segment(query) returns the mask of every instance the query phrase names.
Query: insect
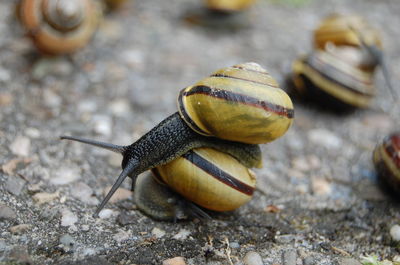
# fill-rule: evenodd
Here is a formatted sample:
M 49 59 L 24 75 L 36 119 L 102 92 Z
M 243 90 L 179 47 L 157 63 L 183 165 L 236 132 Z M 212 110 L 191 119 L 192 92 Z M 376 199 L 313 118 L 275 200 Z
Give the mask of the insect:
M 123 170 L 111 189 L 95 212 L 96 216 L 127 176 L 131 177 L 134 185 L 138 174 L 150 169 L 156 168 L 164 182 L 169 185 L 169 177 L 164 167 L 158 167 L 168 163 L 183 156 L 195 148 L 208 147 L 230 155 L 247 168 L 261 167 L 261 153 L 258 144 L 270 142 L 283 135 L 289 128 L 293 120 L 294 112 L 292 103 L 288 95 L 281 89 L 267 71 L 257 64 L 253 63 L 245 63 L 217 70 L 212 75 L 181 91 L 178 98 L 178 111 L 164 120 L 134 143 L 128 146 L 120 146 L 76 137 L 62 136 L 61 139 L 74 140 L 104 148 L 123 154 L 122 166 Z M 225 164 L 235 164 L 231 162 L 219 162 L 213 159 L 211 163 L 219 166 Z M 171 189 L 178 190 L 178 186 Z
M 90 40 L 97 28 L 99 20 L 101 17 L 101 11 L 97 3 L 92 0 L 21 0 L 17 6 L 17 16 L 35 45 L 42 53 L 54 55 L 71 53 L 85 46 Z
M 384 182 L 388 184 L 392 189 L 398 193 L 400 192 L 400 132 L 396 132 L 386 137 L 381 143 L 377 145 L 373 153 L 373 161 L 379 175 Z
M 373 81 L 376 67 L 381 66 L 387 85 L 394 94 L 383 54 L 379 33 L 372 27 L 361 17 L 354 15 L 331 15 L 322 21 L 320 25 L 314 32 L 314 49 L 310 54 L 295 60 L 292 66 L 293 73 L 292 78 L 295 90 L 305 98 L 332 107 L 337 110 L 351 110 L 357 108 L 365 108 L 369 106 L 376 93 Z

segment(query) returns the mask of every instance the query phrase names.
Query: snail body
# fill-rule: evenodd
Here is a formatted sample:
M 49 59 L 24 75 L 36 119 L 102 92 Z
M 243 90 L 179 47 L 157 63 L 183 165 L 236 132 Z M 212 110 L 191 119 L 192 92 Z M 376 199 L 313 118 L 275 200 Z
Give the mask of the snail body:
M 92 0 L 21 0 L 17 7 L 17 16 L 35 45 L 40 51 L 46 54 L 63 54 L 70 53 L 86 45 L 93 35 L 97 27 L 101 12 L 97 4 Z
M 319 101 L 323 104 L 329 104 L 340 109 L 363 108 L 368 107 L 375 94 L 375 88 L 373 82 L 373 75 L 371 72 L 362 70 L 356 63 L 350 62 L 345 60 L 336 54 L 323 51 L 324 50 L 317 50 L 312 53 L 295 61 L 292 66 L 293 72 L 293 79 L 294 87 L 298 93 L 305 97 L 315 101 Z M 357 53 L 358 49 L 353 51 Z
M 127 176 L 131 177 L 134 184 L 138 174 L 150 169 L 164 165 L 182 156 L 194 148 L 209 147 L 230 155 L 235 158 L 237 162 L 248 168 L 261 166 L 261 152 L 259 146 L 255 143 L 262 143 L 271 141 L 284 134 L 289 127 L 293 117 L 293 107 L 289 97 L 284 92 L 276 93 L 277 87 L 271 87 L 265 78 L 269 74 L 258 65 L 253 63 L 247 63 L 223 69 L 224 76 L 216 75 L 220 70 L 191 87 L 204 88 L 205 90 L 183 90 L 179 97 L 183 99 L 178 101 L 178 107 L 180 111 L 173 114 L 164 120 L 134 143 L 128 146 L 119 146 L 76 137 L 63 136 L 60 138 L 78 141 L 114 151 L 123 154 L 122 166 L 123 170 L 110 191 L 97 209 L 95 216 L 101 210 L 122 182 Z M 230 122 L 243 129 L 244 136 L 242 143 L 236 135 L 225 137 L 218 135 L 214 135 L 215 131 L 211 129 L 219 125 L 212 126 L 206 123 L 207 130 L 203 130 L 204 121 L 197 123 L 201 117 L 193 118 L 195 116 L 187 104 L 191 101 L 190 97 L 200 96 L 198 94 L 217 101 L 227 101 L 231 104 L 243 109 L 243 117 L 250 120 L 255 119 L 250 123 L 243 123 L 243 119 L 238 113 L 232 112 Z M 250 96 L 241 97 L 242 88 L 248 85 L 255 90 L 262 90 L 271 91 L 269 98 L 260 97 L 257 101 Z M 260 137 L 256 126 L 263 126 L 266 122 L 268 126 L 263 128 L 269 130 Z M 235 83 L 240 94 L 228 93 L 226 89 L 235 87 Z M 256 136 L 256 141 L 249 140 L 249 135 L 246 130 L 253 131 Z M 260 109 L 267 114 L 263 116 L 258 114 L 252 117 L 251 107 L 256 114 Z M 207 111 L 207 115 L 221 116 L 218 109 L 213 113 Z M 206 105 L 204 101 L 193 100 L 191 104 Z M 202 135 L 194 130 L 194 126 L 202 129 Z M 210 119 L 216 123 L 220 122 L 215 119 Z M 262 78 L 254 78 L 261 74 Z M 179 105 L 184 101 L 187 105 Z M 244 72 L 250 72 L 246 76 Z M 259 95 L 265 95 L 262 91 Z M 282 125 L 273 123 L 284 123 Z M 223 109 L 222 113 L 227 114 Z M 227 124 L 232 128 L 231 124 Z
M 384 182 L 389 186 L 398 194 L 400 193 L 400 132 L 398 132 L 390 135 L 385 138 L 382 143 L 378 144 L 373 153 L 373 161 L 379 175 Z

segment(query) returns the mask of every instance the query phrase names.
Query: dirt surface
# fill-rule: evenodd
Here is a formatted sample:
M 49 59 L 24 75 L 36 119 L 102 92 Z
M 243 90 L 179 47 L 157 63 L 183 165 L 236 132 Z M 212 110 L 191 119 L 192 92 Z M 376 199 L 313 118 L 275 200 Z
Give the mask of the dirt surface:
M 243 17 L 248 26 L 239 30 L 188 24 L 181 18 L 200 7 L 200 1 L 154 0 L 128 2 L 121 10 L 107 15 L 90 45 L 71 56 L 50 59 L 39 55 L 32 46 L 13 16 L 13 1 L 0 0 L 0 164 L 2 168 L 0 175 L 0 263 L 65 264 L 159 264 L 166 259 L 178 256 L 184 257 L 187 264 L 241 264 L 247 252 L 254 251 L 261 255 L 264 264 L 356 264 L 362 255 L 373 255 L 391 260 L 399 253 L 398 243 L 394 242 L 389 232 L 393 226 L 400 223 L 400 206 L 387 191 L 380 188 L 371 160 L 373 147 L 389 133 L 399 128 L 399 106 L 386 88 L 380 71 L 376 75 L 377 95 L 370 109 L 357 111 L 347 115 L 338 115 L 295 101 L 295 122 L 286 135 L 275 142 L 262 146 L 264 168 L 256 171 L 258 178 L 258 189 L 250 203 L 231 213 L 212 214 L 213 220 L 202 222 L 198 220 L 174 223 L 154 221 L 136 209 L 128 191 L 119 192 L 120 200 L 107 206 L 101 218 L 92 218 L 95 208 L 104 195 L 104 189 L 112 184 L 120 171 L 120 157 L 105 151 L 75 143 L 57 140 L 63 134 L 81 136 L 126 145 L 137 139 L 168 115 L 176 111 L 176 98 L 178 91 L 222 67 L 249 61 L 261 63 L 282 85 L 290 69 L 291 62 L 298 56 L 311 51 L 311 32 L 323 17 L 333 12 L 357 13 L 365 17 L 381 31 L 395 89 L 400 79 L 400 2 L 396 0 L 340 0 L 312 1 L 305 5 L 296 6 L 260 1 Z M 124 188 L 129 189 L 130 182 L 125 180 Z

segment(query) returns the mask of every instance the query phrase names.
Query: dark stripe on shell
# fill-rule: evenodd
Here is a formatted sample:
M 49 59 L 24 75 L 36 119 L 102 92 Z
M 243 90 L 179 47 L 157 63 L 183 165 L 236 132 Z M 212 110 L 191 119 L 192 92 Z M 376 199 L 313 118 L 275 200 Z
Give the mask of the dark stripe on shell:
M 179 95 L 178 99 L 179 113 L 184 117 L 182 117 L 184 121 L 188 123 L 189 125 L 193 130 L 202 134 L 208 135 L 208 134 L 204 132 L 201 128 L 196 125 L 196 124 L 190 117 L 187 113 L 184 107 L 183 101 L 183 97 L 185 94 L 184 90 L 182 90 Z
M 391 141 L 391 137 L 384 142 L 384 148 L 386 152 L 390 158 L 396 166 L 399 171 L 400 171 L 400 150 L 396 149 L 393 142 Z
M 250 196 L 254 193 L 254 187 L 250 186 L 247 184 L 237 179 L 233 176 L 226 172 L 209 161 L 202 157 L 192 150 L 181 156 L 190 162 L 197 167 L 206 172 L 211 176 L 223 183 L 242 193 L 246 194 Z
M 216 77 L 229 78 L 234 79 L 241 80 L 257 84 L 265 85 L 276 88 L 279 88 L 279 86 L 266 83 L 254 80 L 242 78 L 228 75 L 220 74 L 214 74 L 209 77 Z
M 294 118 L 294 110 L 283 107 L 266 101 L 262 101 L 256 98 L 224 90 L 218 89 L 214 89 L 210 87 L 206 86 L 194 86 L 188 92 L 184 91 L 183 96 L 188 96 L 196 94 L 203 94 L 212 97 L 226 100 L 260 108 L 273 113 L 290 118 Z
M 345 85 L 337 80 L 336 80 L 324 73 L 319 70 L 319 67 L 314 67 L 316 66 L 312 64 L 314 63 L 310 63 L 310 59 L 305 62 L 307 64 L 315 71 L 323 77 L 328 80 L 341 86 L 346 89 L 359 95 L 368 96 L 374 96 L 374 95 L 370 93 L 362 92 L 346 85 Z M 328 71 L 338 71 L 348 76 L 350 76 L 348 74 L 336 68 L 331 65 L 327 65 L 326 63 L 321 61 L 317 59 L 314 59 L 319 63 L 324 65 L 324 67 L 328 68 Z M 370 83 L 363 82 L 351 76 L 350 77 L 350 78 L 356 81 L 365 85 L 372 84 Z

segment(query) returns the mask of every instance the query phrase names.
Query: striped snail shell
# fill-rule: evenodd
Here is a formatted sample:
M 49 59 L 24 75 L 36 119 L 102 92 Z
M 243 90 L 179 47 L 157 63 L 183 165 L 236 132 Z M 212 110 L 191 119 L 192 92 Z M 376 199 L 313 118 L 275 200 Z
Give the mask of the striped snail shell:
M 97 28 L 98 23 L 101 13 L 97 4 L 92 0 L 21 0 L 17 7 L 17 14 L 19 19 L 33 41 L 35 45 L 41 52 L 49 54 L 63 54 L 70 53 L 86 45 L 89 41 Z
M 289 128 L 293 120 L 293 106 L 290 98 L 284 91 L 280 89 L 276 81 L 258 64 L 249 63 L 221 69 L 192 86 L 186 88 L 181 91 L 178 100 L 178 107 L 179 113 L 188 126 L 198 133 L 207 136 L 214 136 L 222 139 L 253 144 L 258 144 L 270 142 L 283 135 Z
M 233 12 L 242 10 L 246 9 L 252 5 L 256 0 L 206 0 L 206 5 L 208 9 L 223 12 Z
M 314 33 L 314 46 L 319 49 L 325 49 L 325 45 L 328 43 L 332 43 L 339 46 L 344 45 L 355 46 L 359 47 L 363 45 L 362 40 L 367 45 L 382 48 L 381 38 L 379 32 L 368 23 L 363 17 L 356 15 L 350 15 L 334 14 L 325 18 L 315 30 Z
M 400 132 L 398 132 L 390 135 L 385 138 L 382 143 L 378 144 L 373 153 L 373 161 L 376 168 L 381 179 L 385 182 L 398 194 L 400 194 Z
M 262 67 L 254 63 L 245 63 L 218 71 L 194 85 L 182 91 L 179 97 L 179 105 L 180 113 L 177 112 L 168 117 L 151 130 L 129 146 L 120 146 L 77 137 L 64 136 L 60 139 L 67 139 L 97 146 L 122 154 L 122 172 L 110 191 L 97 209 L 95 216 L 102 209 L 126 177 L 131 177 L 134 185 L 138 175 L 145 171 L 168 163 L 180 157 L 195 148 L 208 147 L 231 155 L 247 168 L 261 167 L 261 152 L 257 143 L 263 143 L 271 141 L 283 135 L 289 127 L 293 118 L 293 106 L 287 94 L 278 88 L 275 82 Z M 205 111 L 195 113 L 199 106 L 206 107 Z M 224 129 L 221 125 L 225 125 L 229 129 Z M 212 117 L 200 118 L 207 115 Z M 211 105 L 217 105 L 213 109 Z M 222 133 L 216 130 L 222 129 Z
M 293 74 L 292 76 L 295 90 L 304 97 L 338 109 L 346 110 L 354 108 L 363 108 L 368 107 L 375 94 L 375 87 L 373 81 L 373 73 L 364 70 L 359 67 L 361 60 L 356 57 L 361 55 L 361 51 L 357 49 L 352 49 L 345 52 L 352 52 L 356 55 L 354 60 L 345 59 L 337 52 L 329 52 L 321 50 L 316 50 L 307 56 L 302 57 L 294 62 L 292 66 Z M 341 49 L 337 47 L 336 51 Z

